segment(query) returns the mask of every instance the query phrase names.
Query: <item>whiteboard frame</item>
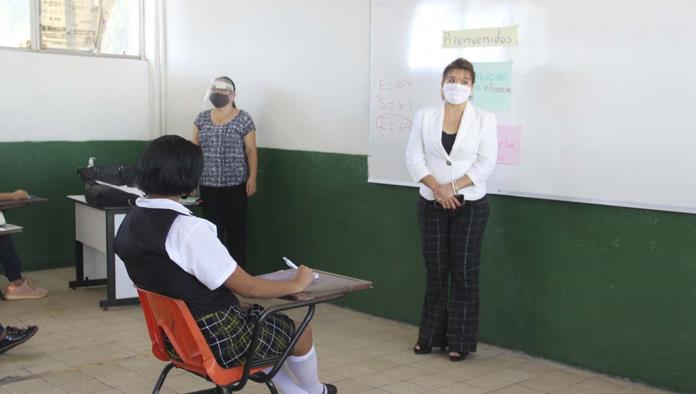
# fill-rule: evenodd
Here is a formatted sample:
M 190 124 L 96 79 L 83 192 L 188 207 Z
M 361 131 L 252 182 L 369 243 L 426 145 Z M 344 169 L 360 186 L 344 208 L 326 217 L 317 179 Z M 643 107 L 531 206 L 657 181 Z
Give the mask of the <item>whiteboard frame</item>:
M 489 190 L 487 194 L 515 197 L 530 198 L 534 199 L 587 204 L 608 206 L 621 208 L 642 209 L 678 213 L 696 214 L 696 208 L 683 207 L 679 206 L 667 206 L 655 204 L 646 204 L 618 201 L 599 199 L 586 199 L 573 197 L 539 194 L 531 193 L 515 192 L 500 190 L 491 191 Z M 417 188 L 420 184 L 373 178 L 368 178 L 368 183 L 396 186 L 412 187 Z
M 651 210 L 657 211 L 692 214 L 696 214 L 696 207 L 680 206 L 660 204 L 624 201 L 620 200 L 598 199 L 536 193 L 510 191 L 502 189 L 496 190 L 488 190 L 489 194 L 546 200 L 609 206 L 614 207 Z M 375 29 L 374 22 L 374 14 L 375 4 L 383 0 L 371 0 L 370 5 L 370 52 L 369 59 L 370 63 L 369 67 L 370 89 L 368 102 L 370 107 L 370 112 L 369 119 L 372 120 L 372 109 L 374 106 L 375 95 L 372 89 L 373 64 L 375 47 L 374 42 L 374 33 Z M 418 187 L 418 183 L 406 182 L 379 178 L 370 176 L 369 157 L 372 153 L 371 149 L 368 147 L 369 151 L 368 158 L 368 169 L 367 167 L 368 176 L 367 183 L 383 184 L 395 186 Z

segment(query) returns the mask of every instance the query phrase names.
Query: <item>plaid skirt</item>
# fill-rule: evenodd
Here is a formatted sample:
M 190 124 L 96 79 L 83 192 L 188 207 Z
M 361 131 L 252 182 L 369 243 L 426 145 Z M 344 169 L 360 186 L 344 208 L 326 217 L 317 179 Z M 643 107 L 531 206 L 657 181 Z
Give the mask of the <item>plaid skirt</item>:
M 217 362 L 221 367 L 228 368 L 242 364 L 250 346 L 254 328 L 259 317 L 263 311 L 263 307 L 253 303 L 246 311 L 238 305 L 231 305 L 228 309 L 208 314 L 196 319 L 198 325 L 210 348 Z M 274 314 L 267 317 L 262 325 L 257 344 L 254 350 L 256 360 L 276 357 L 281 355 L 286 350 L 290 343 L 295 330 L 294 321 L 286 315 L 280 314 Z M 167 346 L 170 353 L 174 351 Z

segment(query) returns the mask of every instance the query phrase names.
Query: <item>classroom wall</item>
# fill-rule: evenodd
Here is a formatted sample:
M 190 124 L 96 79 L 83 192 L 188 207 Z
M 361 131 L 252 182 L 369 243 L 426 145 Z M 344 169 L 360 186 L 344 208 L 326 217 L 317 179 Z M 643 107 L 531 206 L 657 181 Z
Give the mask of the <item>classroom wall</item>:
M 48 198 L 48 202 L 33 205 L 25 208 L 8 210 L 5 214 L 7 222 L 24 226 L 24 231 L 13 236 L 25 271 L 48 268 L 74 266 L 74 204 L 66 199 L 66 194 L 84 194 L 84 186 L 76 172 L 76 168 L 86 166 L 88 157 L 96 157 L 100 164 L 134 163 L 144 150 L 147 141 L 41 141 L 0 143 L 0 182 L 3 190 L 13 190 L 23 188 L 38 196 Z
M 150 137 L 149 73 L 147 62 L 139 60 L 39 53 L 5 49 L 0 49 L 0 91 L 0 142 L 61 140 L 66 141 L 101 140 L 129 140 L 146 139 Z
M 415 214 L 416 189 L 366 183 L 369 62 L 369 1 L 344 0 L 325 3 L 302 1 L 290 5 L 282 1 L 252 2 L 210 0 L 198 2 L 166 2 L 168 26 L 184 33 L 168 31 L 167 130 L 189 136 L 191 122 L 201 102 L 202 88 L 222 65 L 240 65 L 227 72 L 240 82 L 241 107 L 250 109 L 259 126 L 260 156 L 259 193 L 250 202 L 250 260 L 255 273 L 281 268 L 281 255 L 313 266 L 373 280 L 376 288 L 348 296 L 341 304 L 368 313 L 417 324 L 423 291 L 423 273 Z M 481 339 L 486 342 L 684 392 L 696 392 L 694 349 L 696 287 L 690 281 L 696 272 L 696 252 L 691 246 L 696 238 L 696 218 L 691 215 L 497 196 L 491 196 L 492 214 L 485 240 L 482 271 Z M 101 59 L 57 59 L 61 56 L 0 51 L 0 63 L 5 71 L 7 58 L 13 68 L 0 74 L 0 181 L 9 188 L 23 187 L 50 198 L 50 203 L 7 213 L 8 221 L 26 225 L 27 231 L 15 237 L 27 270 L 72 265 L 73 241 L 72 208 L 63 195 L 80 192 L 82 186 L 73 171 L 93 155 L 103 164 L 135 161 L 145 147 L 144 135 L 121 126 L 120 141 L 78 141 L 89 115 L 79 112 L 66 121 L 64 113 L 75 113 L 73 103 L 100 89 L 77 86 L 59 91 L 34 87 L 30 90 L 13 79 L 31 80 L 45 62 L 101 63 Z M 54 105 L 32 121 L 31 134 L 21 127 L 27 104 L 46 94 Z M 255 75 L 254 65 L 261 61 L 294 64 L 293 73 L 280 72 L 265 79 Z M 211 44 L 220 37 L 221 25 L 242 44 Z M 330 42 L 340 44 L 342 56 L 325 59 L 323 50 Z M 132 119 L 104 114 L 113 131 Z M 120 75 L 107 67 L 86 74 Z M 274 115 L 289 108 L 296 111 L 291 119 Z M 249 81 L 257 82 L 259 96 L 254 98 Z M 62 71 L 74 81 L 77 77 L 67 65 Z M 67 135 L 68 142 L 52 141 L 54 135 Z M 60 119 L 61 128 L 52 129 L 52 118 Z M 242 34 L 234 30 L 239 23 L 248 28 Z M 144 125 L 141 111 L 130 113 Z M 121 97 L 124 106 L 138 97 Z M 175 54 L 177 41 L 185 50 Z M 130 78 L 113 79 L 128 85 Z M 99 103 L 99 96 L 84 105 Z M 312 19 L 303 16 L 318 10 Z M 304 61 L 313 66 L 301 70 Z M 304 24 L 295 22 L 302 15 Z
M 167 131 L 189 136 L 193 117 L 203 108 L 203 92 L 211 77 L 225 73 L 237 81 L 239 106 L 249 111 L 256 121 L 260 148 L 259 192 L 250 202 L 250 270 L 259 273 L 282 268 L 282 255 L 311 266 L 374 280 L 375 288 L 348 296 L 341 304 L 364 312 L 417 324 L 423 293 L 423 272 L 415 213 L 416 189 L 367 183 L 367 140 L 369 93 L 369 33 L 370 1 L 296 2 L 271 1 L 261 2 L 208 0 L 195 3 L 167 1 Z M 696 238 L 696 219 L 691 215 L 498 196 L 490 196 L 493 212 L 486 236 L 482 274 L 481 340 L 556 360 L 673 389 L 696 392 L 696 369 L 691 361 L 696 340 L 691 335 L 696 325 L 690 306 L 696 301 L 696 288 L 688 282 L 696 272 L 696 252 L 687 246 Z
M 362 154 L 367 154 L 368 135 L 365 130 L 368 121 L 370 0 L 315 1 L 311 0 L 283 1 L 204 0 L 195 2 L 169 1 L 165 3 L 166 21 L 166 40 L 167 132 L 190 137 L 196 113 L 211 106 L 202 99 L 212 78 L 223 75 L 231 77 L 237 85 L 237 105 L 251 114 L 257 127 L 258 146 L 285 149 Z
M 73 208 L 64 197 L 68 194 L 79 194 L 84 190 L 75 169 L 86 165 L 89 157 L 95 157 L 98 164 L 134 163 L 144 147 L 144 141 L 152 137 L 149 74 L 148 62 L 141 60 L 37 53 L 0 48 L 0 163 L 0 191 L 11 191 L 22 187 L 32 194 L 49 198 L 48 202 L 27 208 L 8 211 L 6 215 L 8 222 L 23 225 L 26 231 L 14 237 L 26 270 L 73 265 L 74 231 Z
M 491 215 L 484 242 L 481 276 L 481 341 L 682 392 L 696 392 L 695 336 L 696 274 L 696 219 L 695 215 L 491 195 Z M 264 149 L 260 151 L 259 193 L 250 202 L 250 266 L 257 273 L 283 268 L 281 256 L 312 266 L 374 281 L 374 289 L 347 295 L 342 305 L 376 315 L 417 324 L 424 290 L 424 276 L 415 211 L 418 191 L 411 188 L 367 183 L 367 156 Z

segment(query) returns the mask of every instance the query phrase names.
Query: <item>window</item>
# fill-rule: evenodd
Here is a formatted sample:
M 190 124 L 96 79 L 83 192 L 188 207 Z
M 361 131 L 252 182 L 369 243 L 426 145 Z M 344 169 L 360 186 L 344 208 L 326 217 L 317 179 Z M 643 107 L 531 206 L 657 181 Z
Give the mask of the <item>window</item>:
M 0 10 L 3 15 L 0 19 L 1 46 L 29 48 L 39 51 L 141 57 L 141 0 L 0 0 Z M 32 6 L 37 10 L 36 17 L 32 19 Z M 32 29 L 36 32 L 32 38 Z
M 31 13 L 29 0 L 0 0 L 0 46 L 4 47 L 21 48 L 31 48 L 32 44 L 31 39 Z

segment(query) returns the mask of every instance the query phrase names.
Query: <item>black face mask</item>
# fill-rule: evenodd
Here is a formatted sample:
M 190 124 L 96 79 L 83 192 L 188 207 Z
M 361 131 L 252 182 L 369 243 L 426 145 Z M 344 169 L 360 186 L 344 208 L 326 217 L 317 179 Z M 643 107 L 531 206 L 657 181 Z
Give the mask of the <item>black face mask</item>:
M 219 108 L 223 107 L 229 103 L 229 96 L 219 93 L 215 93 L 210 95 L 210 100 L 213 105 L 217 108 Z

